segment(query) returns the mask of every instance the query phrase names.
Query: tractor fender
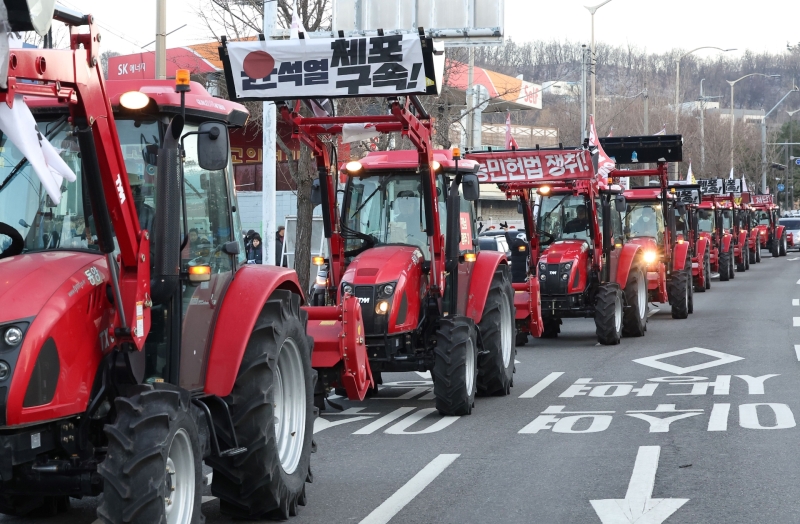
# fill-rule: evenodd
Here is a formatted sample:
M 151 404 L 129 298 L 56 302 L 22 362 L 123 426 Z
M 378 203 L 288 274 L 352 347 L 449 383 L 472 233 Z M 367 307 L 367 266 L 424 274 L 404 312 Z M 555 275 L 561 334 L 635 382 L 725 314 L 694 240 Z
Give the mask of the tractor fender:
M 689 243 L 685 242 L 676 243 L 674 248 L 673 255 L 673 267 L 675 271 L 680 271 L 686 269 L 686 264 L 688 256 L 689 247 Z
M 776 229 L 776 237 L 779 241 L 781 239 L 783 235 L 785 230 L 785 226 L 779 225 L 778 225 Z
M 507 265 L 507 260 L 504 253 L 489 251 L 482 251 L 477 254 L 476 260 L 473 264 L 467 301 L 466 317 L 472 318 L 477 325 L 481 320 L 484 307 L 495 271 L 502 265 Z
M 226 396 L 232 391 L 247 344 L 258 317 L 269 298 L 277 289 L 288 290 L 299 295 L 304 302 L 304 296 L 294 271 L 280 267 L 253 264 L 243 266 L 237 271 L 224 296 L 216 322 L 206 368 L 207 370 L 204 392 L 209 395 Z
M 747 231 L 740 231 L 738 239 L 738 245 L 741 246 L 743 253 L 748 247 Z
M 731 250 L 732 236 L 729 234 L 724 234 L 722 240 L 722 252 L 727 252 Z
M 640 257 L 643 251 L 640 245 L 630 243 L 623 245 L 618 261 L 617 266 L 616 277 L 615 281 L 619 284 L 621 289 L 625 289 L 629 274 L 632 267 L 637 258 Z
M 702 237 L 698 239 L 696 252 L 698 257 L 698 263 L 702 263 L 705 256 L 707 250 L 710 251 L 709 246 L 709 241 L 706 237 Z

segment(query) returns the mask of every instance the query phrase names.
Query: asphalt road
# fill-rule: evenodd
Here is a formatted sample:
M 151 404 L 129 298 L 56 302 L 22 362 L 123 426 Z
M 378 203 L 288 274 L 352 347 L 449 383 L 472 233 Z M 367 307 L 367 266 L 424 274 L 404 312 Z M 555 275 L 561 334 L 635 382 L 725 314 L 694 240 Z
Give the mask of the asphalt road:
M 347 411 L 326 410 L 315 426 L 318 451 L 311 459 L 315 482 L 308 486 L 309 503 L 292 523 L 550 523 L 797 523 L 800 510 L 800 430 L 795 424 L 800 415 L 800 328 L 800 256 L 795 252 L 775 260 L 764 251 L 763 261 L 729 282 L 713 281 L 710 292 L 694 295 L 694 314 L 686 320 L 672 320 L 669 305 L 663 305 L 650 317 L 645 338 L 624 339 L 619 346 L 597 347 L 592 320 L 566 320 L 558 340 L 535 340 L 518 349 L 515 384 L 510 397 L 478 398 L 471 416 L 441 418 L 433 408 L 430 379 L 414 373 L 386 376 L 379 396 L 360 404 L 339 400 Z M 94 522 L 95 500 L 74 501 L 72 510 L 57 522 L 88 524 Z M 230 521 L 220 515 L 218 501 L 210 497 L 203 507 L 207 523 Z M 29 519 L 0 518 L 1 522 L 43 522 Z

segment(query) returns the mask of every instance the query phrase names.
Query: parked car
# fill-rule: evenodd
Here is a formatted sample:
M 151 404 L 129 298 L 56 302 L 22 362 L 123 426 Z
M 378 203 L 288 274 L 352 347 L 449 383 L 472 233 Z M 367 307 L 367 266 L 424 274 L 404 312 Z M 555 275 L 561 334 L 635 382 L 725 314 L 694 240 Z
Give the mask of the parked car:
M 800 218 L 791 217 L 789 218 L 783 218 L 779 219 L 779 225 L 785 225 L 786 231 L 787 248 L 798 248 L 800 251 Z

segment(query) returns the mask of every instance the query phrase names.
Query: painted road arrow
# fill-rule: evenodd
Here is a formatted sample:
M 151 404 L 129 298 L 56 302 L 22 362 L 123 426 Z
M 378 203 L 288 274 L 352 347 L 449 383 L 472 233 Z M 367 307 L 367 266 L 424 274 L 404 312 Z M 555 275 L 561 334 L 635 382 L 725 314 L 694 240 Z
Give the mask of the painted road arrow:
M 591 500 L 592 505 L 603 524 L 659 524 L 663 522 L 690 499 L 651 499 L 660 453 L 660 446 L 641 446 L 638 451 L 631 479 L 624 499 Z

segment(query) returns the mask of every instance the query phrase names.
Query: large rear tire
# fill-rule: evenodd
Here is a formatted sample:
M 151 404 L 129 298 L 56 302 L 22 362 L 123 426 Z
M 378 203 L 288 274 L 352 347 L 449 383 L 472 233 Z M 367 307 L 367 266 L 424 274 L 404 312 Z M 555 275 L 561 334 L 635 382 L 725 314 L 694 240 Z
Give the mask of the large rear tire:
M 749 263 L 752 264 L 757 263 L 756 256 L 756 251 L 758 248 L 751 250 L 748 247 L 749 255 Z
M 215 469 L 212 494 L 220 498 L 220 512 L 239 518 L 259 518 L 286 519 L 297 514 L 298 505 L 306 505 L 305 482 L 311 482 L 310 457 L 312 450 L 316 372 L 312 370 L 310 361 L 313 342 L 306 334 L 307 312 L 300 310 L 300 296 L 285 290 L 276 290 L 267 302 L 257 320 L 247 345 L 232 392 L 225 400 L 230 410 L 239 446 L 247 448 L 247 452 L 231 457 L 210 457 L 206 462 Z M 218 429 L 218 435 L 228 447 L 234 444 Z
M 690 280 L 688 272 L 686 270 L 674 272 L 669 284 L 669 293 L 670 303 L 672 307 L 672 317 L 676 319 L 686 319 L 689 314 Z
M 607 283 L 600 285 L 598 290 L 595 307 L 595 316 L 596 332 L 599 343 L 603 345 L 614 345 L 619 344 L 622 335 L 623 315 L 623 293 L 617 283 Z
M 787 240 L 785 231 L 784 231 L 779 244 L 779 256 L 786 256 L 788 248 L 787 244 Z
M 761 251 L 760 240 L 757 241 L 756 256 L 756 263 L 761 263 L 762 259 Z
M 746 271 L 746 262 L 744 254 L 742 254 L 740 258 L 741 258 L 741 261 L 737 261 L 736 264 L 736 272 L 741 272 L 739 273 Z M 731 250 L 733 250 L 733 246 L 731 246 Z M 743 248 L 742 249 L 742 253 L 744 253 Z
M 131 397 L 116 397 L 115 402 L 117 417 L 113 424 L 106 425 L 104 430 L 108 440 L 108 454 L 97 470 L 104 479 L 103 499 L 97 510 L 98 518 L 106 524 L 128 523 L 133 524 L 198 524 L 204 522 L 201 509 L 203 480 L 202 467 L 203 443 L 199 442 L 197 420 L 192 413 L 193 409 L 189 393 L 174 386 L 160 385 L 155 389 L 149 388 Z
M 645 335 L 647 325 L 648 293 L 647 281 L 645 272 L 640 267 L 636 266 L 631 269 L 624 292 L 626 305 L 623 315 L 623 335 L 630 337 L 640 337 Z
M 477 330 L 474 323 L 470 318 L 462 316 L 453 316 L 439 320 L 439 329 L 437 333 L 433 374 L 434 378 L 434 392 L 436 409 L 444 416 L 471 414 L 476 392 L 477 372 Z
M 478 361 L 477 393 L 482 396 L 493 395 L 503 396 L 509 394 L 514 372 L 516 349 L 515 324 L 514 291 L 508 278 L 508 266 L 501 266 L 495 273 L 488 293 L 480 323 L 478 325 L 483 355 Z
M 731 261 L 731 255 L 730 250 L 728 251 L 719 253 L 719 267 L 720 281 L 727 281 L 732 278 L 731 273 L 732 262 Z

